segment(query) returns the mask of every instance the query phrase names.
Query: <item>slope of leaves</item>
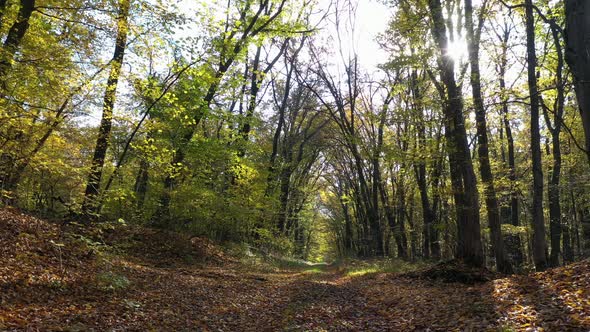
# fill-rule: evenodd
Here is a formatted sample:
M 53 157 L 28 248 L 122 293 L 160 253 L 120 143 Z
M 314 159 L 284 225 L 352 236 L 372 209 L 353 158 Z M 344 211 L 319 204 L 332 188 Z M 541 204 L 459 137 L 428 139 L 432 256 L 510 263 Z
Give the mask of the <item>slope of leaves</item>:
M 590 331 L 590 262 L 586 261 L 528 276 L 517 276 L 473 284 L 453 283 L 422 277 L 427 269 L 413 274 L 386 273 L 368 269 L 363 273 L 353 273 L 339 266 L 314 265 L 306 269 L 254 269 L 226 256 L 216 245 L 204 239 L 140 228 L 120 228 L 76 236 L 68 229 L 11 210 L 0 210 L 0 330 L 18 331 L 33 330 L 77 331 L 129 330 L 134 331 L 158 330 L 251 331 L 261 330 L 324 331 L 392 330 L 401 331 L 456 331 L 463 330 L 486 331 Z

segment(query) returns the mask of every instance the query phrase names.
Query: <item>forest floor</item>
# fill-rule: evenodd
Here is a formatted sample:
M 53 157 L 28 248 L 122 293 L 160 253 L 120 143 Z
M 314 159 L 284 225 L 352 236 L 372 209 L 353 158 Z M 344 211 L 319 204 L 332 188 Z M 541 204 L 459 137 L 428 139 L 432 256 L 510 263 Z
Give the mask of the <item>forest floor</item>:
M 60 226 L 3 208 L 0 212 L 0 331 L 9 331 L 455 331 L 590 331 L 590 261 L 585 261 L 540 273 L 489 280 L 482 274 L 482 280 L 433 280 L 429 278 L 434 269 L 444 269 L 442 265 L 410 273 L 387 273 L 376 270 L 345 266 L 316 265 L 276 268 L 247 264 L 226 254 L 207 240 L 141 228 L 104 226 L 85 233 L 79 225 Z M 453 277 L 452 273 L 440 274 Z

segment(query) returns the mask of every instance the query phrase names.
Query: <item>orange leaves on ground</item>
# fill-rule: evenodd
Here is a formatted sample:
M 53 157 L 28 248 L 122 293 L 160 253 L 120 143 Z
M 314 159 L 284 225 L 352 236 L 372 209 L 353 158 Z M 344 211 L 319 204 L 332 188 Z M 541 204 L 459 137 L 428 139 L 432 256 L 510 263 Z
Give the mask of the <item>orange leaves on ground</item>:
M 253 271 L 226 256 L 209 241 L 151 230 L 131 229 L 119 230 L 102 238 L 106 243 L 115 244 L 122 239 L 135 239 L 127 247 L 125 254 L 109 255 L 99 261 L 83 245 L 66 237 L 60 227 L 13 211 L 0 209 L 0 330 L 137 330 L 272 331 L 276 330 L 315 331 L 496 331 L 502 328 L 515 331 L 590 331 L 590 262 L 586 261 L 541 273 L 469 284 L 432 280 L 416 274 L 369 273 L 362 275 L 346 275 L 334 267 L 312 272 L 288 271 L 273 273 Z M 447 279 L 454 273 L 441 264 L 439 273 Z M 470 272 L 460 280 L 476 281 Z

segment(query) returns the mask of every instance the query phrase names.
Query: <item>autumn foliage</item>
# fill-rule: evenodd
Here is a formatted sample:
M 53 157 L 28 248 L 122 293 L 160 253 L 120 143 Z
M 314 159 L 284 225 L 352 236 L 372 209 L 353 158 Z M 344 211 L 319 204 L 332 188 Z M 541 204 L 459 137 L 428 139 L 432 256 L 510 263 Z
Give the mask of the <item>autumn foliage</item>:
M 72 224 L 55 224 L 13 210 L 3 209 L 0 213 L 0 329 L 14 331 L 40 330 L 45 331 L 132 330 L 265 330 L 354 331 L 364 330 L 433 331 L 473 330 L 478 331 L 584 331 L 590 329 L 590 261 L 584 261 L 542 273 L 466 283 L 451 279 L 427 278 L 428 274 L 448 274 L 451 269 L 461 270 L 458 264 L 441 264 L 404 274 L 368 270 L 364 273 L 346 273 L 346 266 L 336 265 L 283 269 L 261 269 L 250 266 L 209 241 L 168 232 L 121 225 L 96 227 L 91 231 Z

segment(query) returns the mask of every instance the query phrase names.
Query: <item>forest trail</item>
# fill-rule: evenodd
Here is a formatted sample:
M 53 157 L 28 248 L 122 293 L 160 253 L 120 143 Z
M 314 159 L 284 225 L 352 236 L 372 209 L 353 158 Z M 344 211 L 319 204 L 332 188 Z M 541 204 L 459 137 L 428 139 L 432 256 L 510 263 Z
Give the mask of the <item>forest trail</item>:
M 55 225 L 27 216 L 1 211 L 0 226 L 0 330 L 15 331 L 325 331 L 447 331 L 458 330 L 487 331 L 590 331 L 590 293 L 589 262 L 585 261 L 562 268 L 528 276 L 518 276 L 475 284 L 449 283 L 421 278 L 419 273 L 409 274 L 383 273 L 368 270 L 351 272 L 344 266 L 311 266 L 304 268 L 263 269 L 245 264 L 224 254 L 204 239 L 192 239 L 185 248 L 177 246 L 179 235 L 150 230 L 117 230 L 118 240 L 103 234 L 104 243 L 126 239 L 125 246 L 114 246 L 107 254 L 95 254 L 88 238 L 82 242 Z

